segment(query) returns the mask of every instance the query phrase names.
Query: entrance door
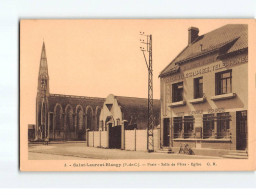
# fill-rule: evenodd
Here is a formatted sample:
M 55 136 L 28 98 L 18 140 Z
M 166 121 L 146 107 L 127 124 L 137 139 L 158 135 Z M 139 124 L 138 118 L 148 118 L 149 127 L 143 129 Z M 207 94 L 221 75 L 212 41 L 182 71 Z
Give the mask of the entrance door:
M 109 127 L 109 148 L 114 148 L 121 149 L 121 125 L 117 126 L 111 127 Z
M 168 118 L 164 118 L 163 131 L 163 146 L 169 146 L 169 142 L 170 140 L 169 141 L 170 136 L 169 138 L 170 130 L 170 119 Z
M 236 114 L 236 125 L 237 129 L 236 144 L 236 149 L 239 150 L 245 150 L 247 147 L 247 111 L 238 111 Z

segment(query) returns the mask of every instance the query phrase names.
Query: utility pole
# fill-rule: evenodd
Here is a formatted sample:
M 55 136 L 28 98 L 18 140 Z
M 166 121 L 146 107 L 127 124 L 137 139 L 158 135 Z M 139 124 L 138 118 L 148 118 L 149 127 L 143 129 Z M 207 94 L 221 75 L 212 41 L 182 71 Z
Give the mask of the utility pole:
M 139 32 L 142 37 L 140 40 L 141 43 L 146 45 L 146 50 L 145 47 L 140 47 L 141 50 L 143 54 L 148 71 L 148 120 L 147 139 L 147 148 L 148 152 L 153 152 L 154 150 L 154 142 L 153 133 L 154 125 L 153 106 L 153 78 L 152 59 L 152 35 L 147 35 L 143 32 Z M 145 54 L 146 51 L 148 54 L 148 60 Z

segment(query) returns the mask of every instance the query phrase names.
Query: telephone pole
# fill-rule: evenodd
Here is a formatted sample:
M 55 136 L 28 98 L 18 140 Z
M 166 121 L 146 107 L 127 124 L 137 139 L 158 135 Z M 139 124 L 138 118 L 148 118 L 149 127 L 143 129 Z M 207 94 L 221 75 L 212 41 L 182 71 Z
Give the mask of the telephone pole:
M 139 32 L 142 37 L 140 40 L 141 43 L 146 45 L 146 47 L 140 47 L 141 50 L 143 54 L 148 71 L 148 120 L 147 139 L 147 148 L 148 152 L 153 152 L 154 150 L 154 142 L 153 133 L 154 125 L 153 106 L 153 77 L 152 58 L 152 35 L 147 35 L 143 32 Z M 148 60 L 145 54 L 146 51 L 148 54 Z

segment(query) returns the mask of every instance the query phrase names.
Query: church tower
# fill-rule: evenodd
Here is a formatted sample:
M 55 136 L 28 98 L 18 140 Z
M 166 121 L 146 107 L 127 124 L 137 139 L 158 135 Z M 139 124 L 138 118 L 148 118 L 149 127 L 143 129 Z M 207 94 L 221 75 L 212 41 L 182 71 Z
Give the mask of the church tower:
M 39 70 L 38 81 L 37 93 L 36 102 L 36 137 L 35 135 L 36 140 L 45 140 L 43 141 L 49 140 L 49 135 L 47 121 L 48 123 L 48 107 L 49 87 L 49 81 L 48 68 L 46 55 L 45 44 L 43 41 Z

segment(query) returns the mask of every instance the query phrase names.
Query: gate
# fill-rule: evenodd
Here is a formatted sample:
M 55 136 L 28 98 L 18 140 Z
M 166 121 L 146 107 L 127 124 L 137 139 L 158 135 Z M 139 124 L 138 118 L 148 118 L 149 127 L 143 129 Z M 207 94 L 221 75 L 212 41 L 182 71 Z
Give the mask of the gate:
M 117 126 L 111 127 L 109 129 L 109 148 L 114 148 L 121 149 L 121 125 Z

